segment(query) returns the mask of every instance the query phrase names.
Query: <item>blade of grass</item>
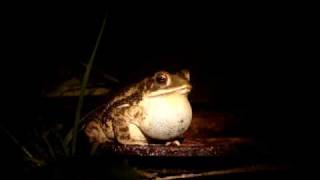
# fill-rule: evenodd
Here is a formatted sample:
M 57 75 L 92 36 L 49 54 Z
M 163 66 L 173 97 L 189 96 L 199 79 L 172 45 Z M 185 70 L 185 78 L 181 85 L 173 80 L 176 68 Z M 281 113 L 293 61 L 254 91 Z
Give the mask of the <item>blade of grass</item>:
M 59 132 L 55 132 L 55 134 L 57 138 L 59 141 L 60 145 L 61 145 L 65 156 L 68 157 L 69 156 L 69 152 L 70 152 L 68 148 L 65 144 L 61 135 Z M 71 132 L 72 134 L 72 131 Z
M 106 16 L 103 21 L 95 46 L 88 63 L 81 85 L 80 94 L 78 103 L 76 111 L 75 118 L 73 134 L 73 138 L 71 150 L 71 154 L 74 156 L 76 152 L 77 135 L 78 131 L 79 121 L 80 123 L 81 110 L 83 105 L 84 95 L 87 83 L 88 83 L 89 78 L 92 67 L 93 62 L 95 58 L 96 53 L 105 27 L 107 16 Z
M 47 137 L 49 133 L 49 132 L 50 131 L 46 132 L 42 135 L 42 138 L 46 144 L 48 148 L 50 155 L 53 159 L 56 159 L 55 153 L 53 148 Z
M 97 144 L 93 144 L 91 148 L 90 153 L 91 156 L 94 155 L 99 145 Z
M 27 159 L 33 162 L 38 166 L 41 166 L 45 164 L 45 162 L 37 159 L 38 158 L 34 158 L 34 157 L 27 149 L 27 148 L 22 145 L 14 136 L 14 135 L 5 128 L 0 125 L 0 129 L 14 142 L 17 146 L 19 146 L 25 155 Z

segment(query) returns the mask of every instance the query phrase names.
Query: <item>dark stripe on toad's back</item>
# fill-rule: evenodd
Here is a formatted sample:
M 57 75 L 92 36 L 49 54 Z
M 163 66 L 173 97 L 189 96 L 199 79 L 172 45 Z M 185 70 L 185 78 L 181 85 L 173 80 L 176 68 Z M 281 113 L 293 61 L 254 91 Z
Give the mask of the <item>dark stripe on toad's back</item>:
M 139 103 L 142 99 L 142 94 L 143 93 L 140 92 L 136 93 L 129 97 L 128 100 L 130 101 L 129 104 L 131 105 L 135 105 Z
M 128 134 L 123 134 L 125 135 L 120 135 L 119 138 L 123 140 L 129 140 L 130 139 L 130 135 Z
M 141 81 L 141 82 L 127 86 L 122 89 L 116 94 L 114 96 L 110 102 L 109 100 L 110 104 L 108 105 L 115 107 L 114 104 L 118 102 L 126 99 L 130 97 L 134 94 L 139 92 L 143 92 L 143 87 L 144 81 Z M 124 104 L 122 103 L 118 103 L 119 105 Z
M 137 104 L 142 100 L 142 93 L 138 92 L 139 93 L 135 93 L 130 96 L 123 99 L 119 100 L 115 102 L 114 102 L 112 106 L 110 106 L 110 109 L 117 108 L 119 106 L 126 104 L 132 105 Z
M 126 126 L 122 127 L 119 127 L 119 131 L 124 132 L 128 132 L 129 130 L 130 129 Z
M 125 126 L 126 124 L 126 120 L 124 119 L 118 118 L 120 119 L 115 119 L 111 122 L 113 122 L 115 126 Z
M 140 115 L 141 117 L 141 112 L 140 111 L 136 111 L 138 112 L 135 112 L 134 117 L 136 120 Z

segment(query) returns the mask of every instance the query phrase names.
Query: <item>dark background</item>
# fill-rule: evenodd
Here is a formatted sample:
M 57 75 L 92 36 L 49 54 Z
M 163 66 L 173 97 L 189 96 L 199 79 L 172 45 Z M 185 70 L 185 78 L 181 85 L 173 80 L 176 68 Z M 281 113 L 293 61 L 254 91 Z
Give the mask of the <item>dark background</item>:
M 6 48 L 2 58 L 3 87 L 5 91 L 2 95 L 6 101 L 2 101 L 6 109 L 1 121 L 4 126 L 14 130 L 16 128 L 23 134 L 33 124 L 41 105 L 41 93 L 56 86 L 60 82 L 75 75 L 79 76 L 84 72 L 80 62 L 87 63 L 90 56 L 103 19 L 108 11 L 107 26 L 93 67 L 116 77 L 122 82 L 126 82 L 159 69 L 174 69 L 190 68 L 195 92 L 198 88 L 202 102 L 210 104 L 213 110 L 229 111 L 238 114 L 245 125 L 246 131 L 272 147 L 297 160 L 305 159 L 312 144 L 308 143 L 307 132 L 311 132 L 312 120 L 307 117 L 312 110 L 307 108 L 308 104 L 305 100 L 313 99 L 308 85 L 316 71 L 309 69 L 309 51 L 313 49 L 306 40 L 313 40 L 309 30 L 313 26 L 309 21 L 312 15 L 306 14 L 304 8 L 290 5 L 268 4 L 258 5 L 240 4 L 182 5 L 155 5 L 135 4 L 123 5 L 90 3 L 68 6 L 51 4 L 31 7 L 16 6 L 4 14 L 4 33 Z M 19 161 L 20 151 L 7 138 L 3 138 L 3 155 L 9 157 L 8 162 Z M 194 97 L 194 103 L 200 101 Z

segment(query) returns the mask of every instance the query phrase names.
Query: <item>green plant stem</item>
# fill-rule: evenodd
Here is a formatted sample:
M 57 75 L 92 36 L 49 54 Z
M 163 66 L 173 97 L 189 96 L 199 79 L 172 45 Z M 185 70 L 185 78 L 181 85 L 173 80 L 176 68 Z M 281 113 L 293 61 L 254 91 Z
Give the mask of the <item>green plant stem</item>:
M 76 145 L 77 139 L 78 127 L 80 122 L 81 110 L 83 105 L 85 90 L 86 90 L 86 86 L 88 82 L 93 63 L 98 47 L 99 44 L 105 27 L 106 21 L 107 16 L 106 16 L 103 21 L 102 26 L 99 33 L 94 49 L 92 53 L 83 78 L 81 85 L 81 87 L 79 99 L 76 111 L 75 118 L 73 134 L 73 139 L 71 153 L 74 156 L 76 152 Z

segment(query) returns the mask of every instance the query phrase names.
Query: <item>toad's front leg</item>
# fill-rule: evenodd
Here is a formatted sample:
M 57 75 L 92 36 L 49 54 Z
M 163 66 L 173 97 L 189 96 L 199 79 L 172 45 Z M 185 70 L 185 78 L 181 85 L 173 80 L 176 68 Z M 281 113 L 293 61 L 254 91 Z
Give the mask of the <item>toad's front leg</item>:
M 143 134 L 139 128 L 134 124 L 131 122 L 134 122 L 134 116 L 132 116 L 130 112 L 131 112 L 130 108 L 126 107 L 121 107 L 116 110 L 111 117 L 112 117 L 112 119 L 114 130 L 114 134 L 117 141 L 118 142 L 122 144 L 141 145 L 146 145 L 148 144 L 147 139 Z

